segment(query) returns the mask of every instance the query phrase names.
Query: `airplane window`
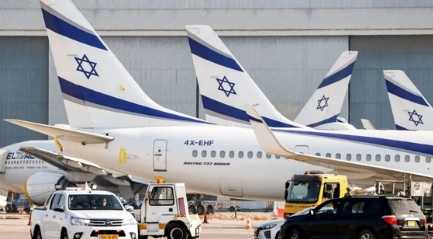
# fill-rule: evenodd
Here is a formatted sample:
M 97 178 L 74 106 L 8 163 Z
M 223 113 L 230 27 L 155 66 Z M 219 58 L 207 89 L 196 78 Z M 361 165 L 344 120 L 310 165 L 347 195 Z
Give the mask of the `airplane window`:
M 320 157 L 322 155 L 318 152 L 316 152 L 315 155 Z
M 375 160 L 378 161 L 382 160 L 381 159 L 381 155 L 380 154 L 376 154 L 375 156 Z
M 385 156 L 385 161 L 389 162 L 391 157 L 389 156 L 391 155 L 387 154 Z
M 216 152 L 217 151 L 213 150 L 211 152 L 211 157 L 214 158 L 216 157 Z
M 325 157 L 331 158 L 331 153 L 326 153 L 326 156 Z
M 192 152 L 192 156 L 195 157 L 199 156 L 198 155 L 198 151 L 197 150 L 193 150 Z
M 371 154 L 367 154 L 366 156 L 366 160 L 369 161 L 371 161 L 372 157 L 372 155 Z
M 410 155 L 405 155 L 405 159 L 404 157 L 405 161 L 406 162 L 410 162 Z
M 263 152 L 259 151 L 257 153 L 257 158 L 261 159 L 263 155 Z
M 338 159 L 341 159 L 341 154 L 340 153 L 336 153 L 335 157 Z
M 357 161 L 361 161 L 362 157 L 362 155 L 358 153 L 357 155 L 356 153 L 356 159 Z
M 206 157 L 207 155 L 207 151 L 206 150 L 202 150 L 201 153 L 201 157 Z
M 253 157 L 254 153 L 252 151 L 248 151 L 247 156 L 249 156 L 247 157 L 251 159 Z
M 346 160 L 351 161 L 352 157 L 352 155 L 350 154 L 346 154 Z
M 235 151 L 231 151 L 230 150 L 229 155 L 230 158 L 234 158 L 235 153 L 233 152 Z
M 427 163 L 431 163 L 432 159 L 431 156 L 426 156 L 425 160 L 426 162 Z
M 226 153 L 226 152 L 221 150 L 219 154 L 220 156 L 220 158 L 224 158 Z
M 270 159 L 272 155 L 270 154 L 266 154 L 266 158 Z
M 243 151 L 239 151 L 238 153 L 238 157 L 241 158 L 243 158 L 244 154 L 244 152 Z
M 415 162 L 418 163 L 420 162 L 420 157 L 421 156 L 417 155 L 415 157 Z
M 401 161 L 400 160 L 400 156 L 401 155 L 397 154 L 394 156 L 394 160 L 397 162 Z

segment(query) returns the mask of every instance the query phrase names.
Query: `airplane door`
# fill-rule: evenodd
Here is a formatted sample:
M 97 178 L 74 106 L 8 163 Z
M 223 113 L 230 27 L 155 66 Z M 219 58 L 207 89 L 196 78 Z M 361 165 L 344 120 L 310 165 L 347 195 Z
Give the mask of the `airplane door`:
M 164 140 L 158 139 L 154 141 L 153 148 L 153 163 L 154 171 L 167 171 L 167 140 Z

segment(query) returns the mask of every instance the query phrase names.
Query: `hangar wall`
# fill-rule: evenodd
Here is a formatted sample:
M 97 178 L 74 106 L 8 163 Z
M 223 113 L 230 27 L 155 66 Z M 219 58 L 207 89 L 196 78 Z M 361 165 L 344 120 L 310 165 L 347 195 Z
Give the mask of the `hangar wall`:
M 391 110 L 385 88 L 385 83 L 382 71 L 385 69 L 400 69 L 405 71 L 409 77 L 421 91 L 431 104 L 433 101 L 433 36 L 354 36 L 350 38 L 350 48 L 361 52 L 355 67 L 353 76 L 350 87 L 350 121 L 360 127 L 360 118 L 369 118 L 377 127 L 382 128 L 394 129 L 394 125 Z
M 22 37 L 18 38 L 6 37 L 0 37 L 0 135 L 0 146 L 31 139 L 46 138 L 40 135 L 16 126 L 10 124 L 4 121 L 5 118 L 23 118 L 38 122 L 48 122 L 48 42 L 46 38 L 42 37 Z
M 220 0 L 216 1 L 184 0 L 180 1 L 162 0 L 156 1 L 144 0 L 73 0 L 102 36 L 139 83 L 152 98 L 163 105 L 191 115 L 196 115 L 196 87 L 189 49 L 185 37 L 184 24 L 208 24 L 214 27 L 224 39 L 230 48 L 279 110 L 290 117 L 294 117 L 315 88 L 323 75 L 342 50 L 349 48 L 361 51 L 350 89 L 350 121 L 359 126 L 359 117 L 367 117 L 380 127 L 390 127 L 390 109 L 386 104 L 382 78 L 380 72 L 382 66 L 403 67 L 431 101 L 433 96 L 430 78 L 433 67 L 430 56 L 432 52 L 433 21 L 431 13 L 433 2 L 413 0 L 398 1 L 314 0 L 306 1 Z M 0 55 L 0 68 L 3 85 L 0 89 L 0 117 L 15 117 L 42 122 L 65 123 L 65 115 L 55 71 L 48 50 L 46 37 L 38 2 L 33 0 L 11 1 L 0 1 L 0 53 L 13 49 L 12 53 Z M 0 147 L 10 143 L 40 136 L 0 121 Z M 25 100 L 10 89 L 30 89 Z M 17 72 L 11 73 L 18 61 L 21 69 Z

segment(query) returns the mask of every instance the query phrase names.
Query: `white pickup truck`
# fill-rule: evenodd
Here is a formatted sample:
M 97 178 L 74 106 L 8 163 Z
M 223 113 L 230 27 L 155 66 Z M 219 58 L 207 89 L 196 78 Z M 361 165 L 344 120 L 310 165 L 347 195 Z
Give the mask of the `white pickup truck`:
M 44 207 L 34 209 L 31 214 L 30 231 L 33 239 L 60 239 L 85 239 L 89 238 L 108 239 L 116 239 L 120 238 L 131 239 L 138 239 L 137 223 L 133 215 L 124 208 L 117 196 L 109 192 L 75 188 L 74 189 L 60 190 L 52 194 L 46 202 Z

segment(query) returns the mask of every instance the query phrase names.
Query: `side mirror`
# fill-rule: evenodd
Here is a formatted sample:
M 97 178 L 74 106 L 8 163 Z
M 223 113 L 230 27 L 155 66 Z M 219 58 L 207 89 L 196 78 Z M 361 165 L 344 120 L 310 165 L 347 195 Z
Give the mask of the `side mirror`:
M 60 208 L 54 208 L 53 210 L 57 212 L 64 212 L 64 209 Z
M 126 212 L 127 211 L 131 213 L 134 212 L 134 207 L 130 205 L 125 205 Z
M 311 215 L 311 216 L 315 214 L 313 209 L 310 209 L 309 211 L 309 215 Z

